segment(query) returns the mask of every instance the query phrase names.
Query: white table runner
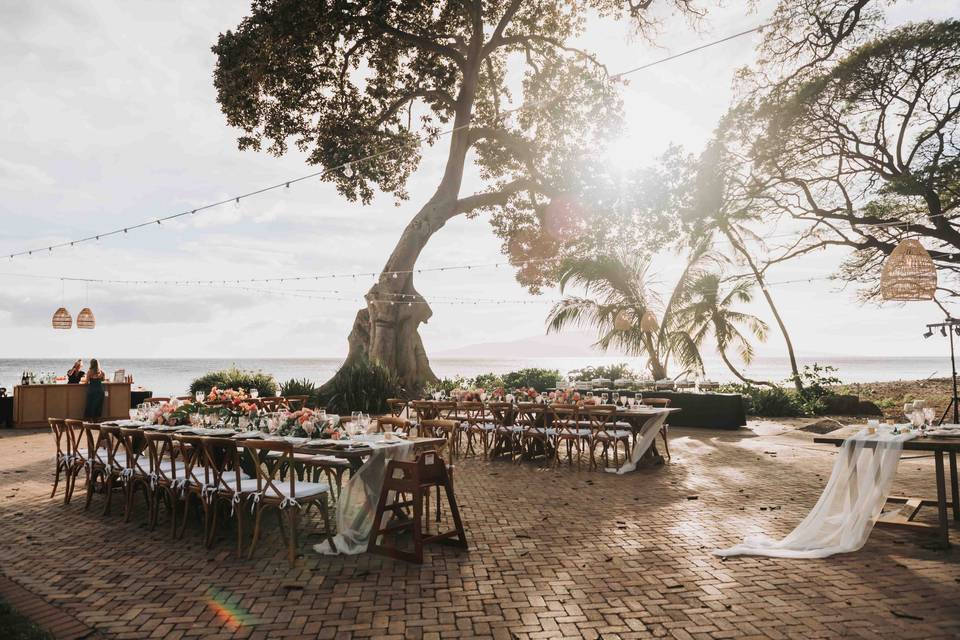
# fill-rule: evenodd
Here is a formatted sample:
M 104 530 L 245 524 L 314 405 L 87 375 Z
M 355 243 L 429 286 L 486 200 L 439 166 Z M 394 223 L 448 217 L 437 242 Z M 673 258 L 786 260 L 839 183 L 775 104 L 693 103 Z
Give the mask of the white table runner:
M 395 444 L 377 443 L 369 443 L 373 451 L 369 458 L 349 479 L 338 499 L 336 515 L 337 534 L 333 539 L 337 550 L 332 550 L 328 541 L 314 545 L 314 550 L 322 554 L 332 555 L 341 554 L 352 555 L 362 553 L 366 551 L 376 509 L 389 460 L 394 459 L 402 461 L 412 460 L 414 451 L 414 442 L 402 442 Z
M 892 482 L 896 475 L 898 463 L 904 442 L 916 436 L 914 432 L 894 434 L 889 427 L 880 427 L 877 433 L 870 434 L 864 429 L 847 439 L 840 449 L 829 480 L 817 503 L 800 524 L 782 540 L 774 540 L 762 534 L 746 536 L 743 543 L 726 549 L 717 549 L 712 552 L 717 556 L 756 555 L 786 558 L 821 558 L 836 554 L 859 550 L 865 543 L 886 502 Z

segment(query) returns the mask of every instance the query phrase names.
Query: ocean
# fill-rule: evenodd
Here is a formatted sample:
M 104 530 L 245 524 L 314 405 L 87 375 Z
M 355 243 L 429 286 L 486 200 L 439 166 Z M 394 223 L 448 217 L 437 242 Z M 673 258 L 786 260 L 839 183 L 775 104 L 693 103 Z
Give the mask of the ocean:
M 191 380 L 207 372 L 232 366 L 269 373 L 278 381 L 306 378 L 322 384 L 339 368 L 341 358 L 282 358 L 260 359 L 243 358 L 193 359 L 151 359 L 101 358 L 101 365 L 110 376 L 114 370 L 122 368 L 134 376 L 134 386 L 152 390 L 157 395 L 181 395 L 186 393 Z M 837 376 L 844 382 L 864 382 L 921 379 L 931 377 L 947 377 L 951 374 L 949 357 L 878 357 L 822 356 L 815 358 L 800 358 L 800 365 L 818 363 L 837 367 Z M 643 371 L 644 360 L 612 356 L 569 358 L 437 358 L 430 360 L 434 371 L 440 377 L 464 376 L 468 377 L 487 372 L 502 373 L 529 367 L 557 369 L 563 374 L 585 366 L 626 362 L 636 371 Z M 6 387 L 9 394 L 25 369 L 38 374 L 49 371 L 62 375 L 72 366 L 72 358 L 56 359 L 0 359 L 0 387 Z M 790 374 L 787 358 L 758 357 L 746 371 L 751 378 L 782 381 Z M 721 382 L 736 381 L 719 358 L 705 360 L 707 378 Z

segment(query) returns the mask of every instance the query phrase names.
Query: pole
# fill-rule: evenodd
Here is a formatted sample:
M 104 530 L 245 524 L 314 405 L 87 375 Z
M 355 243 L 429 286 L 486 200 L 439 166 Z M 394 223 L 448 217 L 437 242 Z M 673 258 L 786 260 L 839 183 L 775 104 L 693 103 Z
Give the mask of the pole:
M 949 332 L 950 338 L 951 361 L 952 369 L 952 378 L 953 392 L 952 396 L 953 414 L 953 424 L 960 424 L 960 407 L 958 407 L 958 398 L 957 375 L 954 347 L 954 333 L 951 329 Z

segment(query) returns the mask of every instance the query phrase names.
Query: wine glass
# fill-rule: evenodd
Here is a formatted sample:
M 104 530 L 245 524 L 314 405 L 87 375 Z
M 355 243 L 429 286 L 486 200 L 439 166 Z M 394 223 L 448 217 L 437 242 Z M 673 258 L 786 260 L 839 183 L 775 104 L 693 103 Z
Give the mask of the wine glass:
M 256 399 L 259 397 L 259 393 L 258 389 L 252 387 L 249 391 L 249 395 L 251 399 Z
M 238 426 L 241 430 L 246 431 L 250 425 L 250 421 L 249 417 L 245 416 L 240 416 L 238 419 Z
M 195 394 L 195 398 L 197 402 L 197 403 L 201 404 L 205 401 L 206 393 L 203 391 L 197 391 Z
M 925 423 L 928 427 L 933 425 L 933 422 L 935 418 L 935 409 L 931 407 L 924 407 L 923 412 Z
M 315 421 L 311 419 L 306 421 L 302 426 L 304 431 L 310 439 L 315 432 L 317 427 Z
M 129 415 L 130 420 L 136 420 L 138 419 L 138 415 L 139 413 L 137 409 L 130 409 L 128 413 Z
M 908 402 L 903 405 L 903 412 L 906 419 L 909 423 L 911 413 L 913 412 L 913 402 Z

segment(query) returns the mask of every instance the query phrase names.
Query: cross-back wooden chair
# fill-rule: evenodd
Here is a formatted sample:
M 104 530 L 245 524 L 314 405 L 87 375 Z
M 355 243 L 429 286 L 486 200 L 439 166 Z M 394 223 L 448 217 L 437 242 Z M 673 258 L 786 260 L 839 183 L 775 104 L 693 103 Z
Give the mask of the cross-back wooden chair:
M 624 460 L 629 459 L 632 430 L 619 428 L 616 419 L 616 407 L 612 405 L 598 405 L 590 407 L 585 407 L 581 414 L 591 432 L 591 437 L 589 443 L 591 468 L 597 468 L 596 451 L 597 446 L 601 446 L 601 453 L 605 466 L 609 465 L 609 450 L 613 449 L 614 467 L 619 467 L 618 451 L 621 443 L 624 451 Z
M 535 457 L 539 450 L 544 456 L 549 458 L 552 454 L 552 448 L 555 444 L 554 440 L 555 430 L 547 424 L 545 411 L 546 406 L 539 403 L 518 403 L 516 408 L 517 414 L 516 424 L 520 429 L 521 451 L 526 457 L 531 458 Z
M 125 463 L 121 476 L 125 496 L 124 517 L 125 522 L 129 522 L 132 512 L 134 495 L 138 487 L 144 494 L 148 509 L 148 519 L 153 510 L 154 493 L 152 489 L 150 458 L 144 433 L 141 429 L 120 428 L 119 432 L 124 453 Z
M 403 399 L 395 398 L 386 399 L 386 403 L 391 413 L 395 417 L 402 417 L 407 408 L 407 401 Z
M 55 477 L 50 497 L 52 500 L 60 481 L 62 475 L 65 479 L 65 495 L 69 488 L 69 474 L 73 460 L 66 429 L 65 420 L 57 418 L 48 418 L 48 423 L 55 441 L 56 452 L 54 473 Z
M 89 508 L 96 486 L 96 481 L 99 477 L 106 496 L 102 515 L 109 515 L 112 501 L 113 489 L 120 486 L 122 472 L 126 466 L 125 455 L 120 434 L 120 428 L 116 427 L 85 422 L 83 426 L 87 442 L 87 465 L 88 469 L 85 510 Z
M 486 406 L 481 402 L 470 401 L 459 403 L 458 408 L 459 427 L 455 435 L 454 448 L 454 453 L 459 454 L 461 435 L 466 436 L 466 455 L 477 454 L 474 444 L 475 440 L 482 446 L 484 458 L 488 456 L 491 436 L 494 429 L 494 425 L 489 418 Z
M 260 535 L 262 516 L 265 510 L 273 508 L 277 510 L 282 530 L 284 514 L 288 519 L 289 531 L 285 534 L 288 550 L 288 560 L 291 567 L 295 564 L 298 547 L 298 527 L 302 508 L 305 512 L 312 506 L 316 505 L 321 512 L 325 527 L 325 534 L 331 547 L 335 551 L 329 517 L 328 502 L 329 484 L 299 481 L 293 473 L 288 474 L 287 480 L 281 480 L 277 474 L 278 465 L 266 465 L 258 463 L 268 452 L 279 451 L 287 464 L 292 468 L 294 461 L 292 444 L 288 442 L 245 440 L 241 444 L 256 463 L 256 487 L 253 495 L 255 519 L 253 536 L 247 558 L 252 558 Z
M 222 506 L 229 504 L 231 517 L 236 519 L 237 542 L 237 557 L 243 557 L 244 500 L 257 491 L 257 482 L 243 473 L 241 466 L 241 451 L 236 440 L 219 437 L 203 437 L 200 442 L 203 462 L 206 473 L 206 484 L 202 492 L 205 505 L 205 543 L 207 548 L 211 548 L 215 542 L 217 529 Z
M 274 397 L 262 397 L 258 399 L 265 410 L 269 412 L 275 412 L 284 409 L 289 408 L 288 399 L 281 396 Z
M 86 437 L 82 420 L 66 419 L 64 423 L 64 431 L 66 448 L 70 456 L 70 463 L 66 470 L 64 504 L 68 504 L 72 498 L 76 484 L 76 480 L 82 470 L 88 473 L 87 460 Z
M 565 404 L 550 405 L 547 411 L 547 422 L 554 431 L 554 463 L 560 465 L 562 448 L 566 448 L 568 462 L 572 467 L 573 461 L 573 451 L 577 452 L 577 468 L 580 469 L 583 450 L 584 446 L 590 441 L 591 431 L 580 424 L 579 415 L 580 410 L 577 405 Z
M 522 428 L 514 424 L 513 405 L 507 402 L 493 401 L 487 404 L 489 419 L 493 426 L 491 434 L 491 443 L 488 456 L 492 457 L 509 449 L 512 461 L 516 450 L 520 445 L 519 441 Z
M 171 525 L 171 538 L 176 537 L 177 507 L 180 501 L 180 489 L 185 478 L 185 467 L 180 454 L 180 450 L 171 436 L 167 433 L 145 431 L 144 436 L 146 440 L 150 464 L 150 478 L 154 496 L 149 522 L 151 532 L 155 527 L 159 516 L 159 504 L 162 498 L 167 507 Z
M 310 399 L 310 395 L 290 395 L 285 397 L 287 406 L 292 410 L 296 410 L 306 408 L 307 404 Z
M 412 426 L 411 422 L 408 419 L 391 414 L 378 417 L 376 420 L 377 424 L 376 429 L 376 433 L 383 433 L 389 431 L 402 434 L 405 436 L 409 436 Z
M 203 517 L 206 537 L 207 512 L 204 502 L 205 496 L 205 490 L 210 480 L 210 473 L 206 466 L 203 451 L 203 436 L 176 433 L 171 435 L 179 452 L 179 456 L 183 465 L 183 477 L 174 483 L 174 489 L 184 504 L 184 513 L 176 535 L 180 539 L 184 535 L 191 505 L 199 503 L 203 510 Z

